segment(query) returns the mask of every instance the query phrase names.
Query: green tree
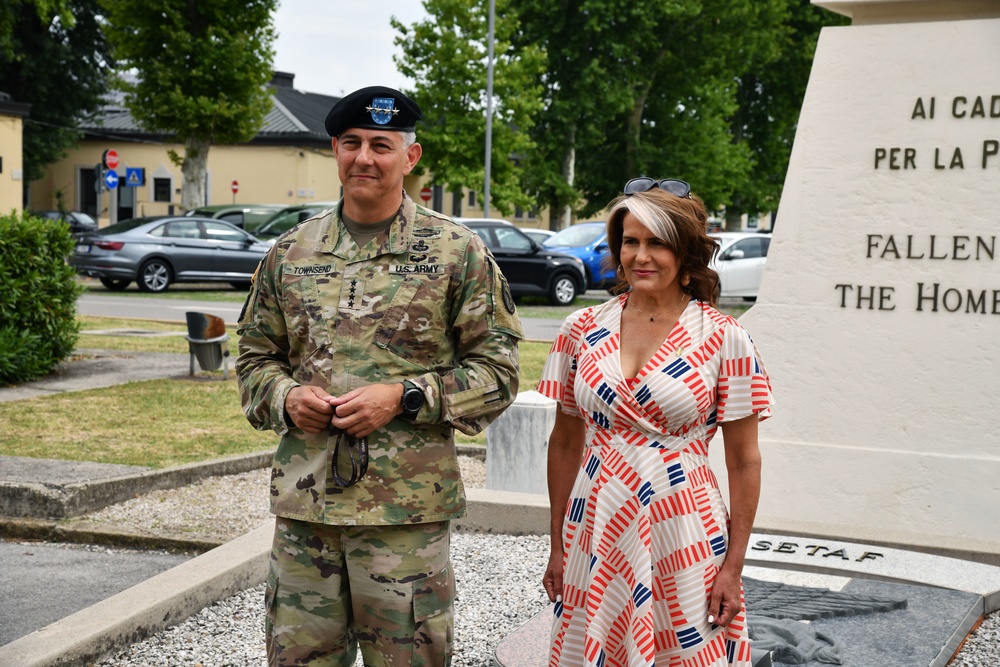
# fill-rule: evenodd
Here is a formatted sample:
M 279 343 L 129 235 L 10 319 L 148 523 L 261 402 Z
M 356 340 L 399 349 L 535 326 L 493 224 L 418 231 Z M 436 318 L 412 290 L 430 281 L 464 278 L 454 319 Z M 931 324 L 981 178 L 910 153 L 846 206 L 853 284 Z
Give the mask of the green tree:
M 424 119 L 418 128 L 418 138 L 425 150 L 421 165 L 433 173 L 435 179 L 454 192 L 465 187 L 482 192 L 485 179 L 485 168 L 488 8 L 487 0 L 424 0 L 429 19 L 408 27 L 393 18 L 392 25 L 400 34 L 394 42 L 402 48 L 402 55 L 395 58 L 399 71 L 417 82 L 411 94 L 421 107 Z M 531 155 L 535 147 L 528 134 L 541 103 L 539 79 L 544 68 L 544 56 L 536 46 L 514 47 L 510 39 L 519 26 L 510 0 L 496 0 L 494 47 L 494 111 L 491 146 L 491 204 L 507 215 L 513 206 L 531 207 L 535 201 L 523 190 L 520 160 Z
M 729 121 L 734 142 L 744 144 L 751 153 L 751 168 L 746 179 L 736 188 L 726 209 L 727 227 L 734 225 L 741 215 L 777 210 L 790 156 L 791 148 L 820 30 L 825 26 L 846 25 L 850 21 L 847 17 L 813 6 L 809 0 L 791 0 L 789 17 L 785 23 L 785 31 L 778 42 L 779 54 L 775 60 L 759 68 L 749 68 L 738 77 L 736 99 L 739 105 Z
M 30 115 L 26 120 L 23 133 L 24 184 L 26 189 L 30 182 L 43 176 L 45 168 L 65 155 L 65 149 L 77 142 L 81 133 L 76 129 L 81 120 L 98 109 L 108 88 L 109 48 L 102 31 L 98 0 L 69 0 L 65 2 L 26 2 L 11 0 L 0 9 L 0 91 L 10 94 L 14 101 L 31 104 Z
M 16 38 L 21 29 L 20 24 L 26 12 L 32 14 L 44 23 L 49 23 L 54 17 L 58 17 L 61 22 L 71 27 L 74 19 L 67 0 L 6 0 L 0 7 L 0 56 L 12 60 L 19 55 L 24 56 Z
M 271 17 L 278 0 L 103 0 L 109 20 L 108 34 L 120 66 L 137 71 L 137 83 L 121 82 L 127 106 L 134 119 L 147 130 L 173 134 L 185 149 L 184 157 L 173 156 L 183 169 L 182 207 L 193 208 L 204 204 L 207 157 L 212 143 L 237 143 L 250 140 L 262 126 L 271 101 L 265 86 L 272 76 L 274 30 Z
M 534 136 L 543 149 L 531 171 L 531 188 L 552 212 L 551 228 L 558 228 L 568 223 L 568 206 L 587 217 L 601 210 L 630 177 L 673 175 L 689 179 L 710 206 L 724 204 L 732 190 L 732 180 L 743 178 L 748 168 L 746 147 L 731 144 L 726 118 L 734 112 L 735 77 L 748 63 L 765 62 L 777 54 L 771 43 L 783 17 L 784 0 L 762 3 L 747 0 L 588 0 L 551 3 L 544 0 L 525 0 L 520 7 L 524 41 L 543 45 L 550 57 L 546 76 L 546 106 Z
M 538 149 L 525 161 L 526 173 L 525 185 L 550 212 L 550 229 L 560 229 L 570 223 L 574 209 L 581 201 L 581 192 L 576 183 L 579 147 L 599 145 L 604 139 L 607 126 L 616 117 L 625 113 L 631 105 L 630 89 L 623 84 L 625 73 L 621 56 L 629 47 L 622 47 L 616 24 L 616 9 L 623 9 L 631 16 L 633 9 L 639 21 L 644 23 L 648 18 L 644 11 L 657 4 L 656 11 L 669 11 L 666 3 L 640 2 L 635 4 L 589 0 L 562 0 L 554 2 L 546 0 L 524 0 L 517 5 L 522 25 L 517 37 L 517 43 L 537 45 L 546 51 L 548 68 L 542 77 L 544 106 L 531 133 Z M 628 23 L 628 18 L 622 15 L 621 22 Z

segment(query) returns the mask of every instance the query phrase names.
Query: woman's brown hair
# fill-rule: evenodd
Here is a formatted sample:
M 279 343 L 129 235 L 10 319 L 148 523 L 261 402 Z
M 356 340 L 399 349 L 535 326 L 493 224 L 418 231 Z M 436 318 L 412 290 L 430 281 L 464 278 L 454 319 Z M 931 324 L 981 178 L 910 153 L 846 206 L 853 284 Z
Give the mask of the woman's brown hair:
M 707 214 L 701 199 L 693 195 L 682 198 L 660 189 L 653 189 L 645 192 L 619 196 L 609 205 L 610 211 L 606 225 L 610 267 L 616 270 L 618 282 L 612 289 L 615 294 L 627 291 L 629 286 L 622 275 L 620 258 L 623 236 L 623 218 L 629 212 L 672 250 L 680 261 L 680 276 L 689 280 L 682 288 L 694 297 L 715 307 L 720 291 L 719 275 L 709 266 L 719 248 L 718 242 L 707 234 Z

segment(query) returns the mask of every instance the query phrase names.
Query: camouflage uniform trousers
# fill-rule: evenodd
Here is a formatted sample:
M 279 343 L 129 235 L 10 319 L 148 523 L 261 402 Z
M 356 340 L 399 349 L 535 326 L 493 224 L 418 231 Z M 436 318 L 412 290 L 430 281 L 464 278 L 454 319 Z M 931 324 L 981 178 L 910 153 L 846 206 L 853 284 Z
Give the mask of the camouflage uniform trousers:
M 366 667 L 442 667 L 452 664 L 455 578 L 450 563 L 450 522 L 397 525 L 361 526 L 324 525 L 279 517 L 276 522 L 265 601 L 267 615 L 265 625 L 268 666 L 353 667 L 359 644 Z

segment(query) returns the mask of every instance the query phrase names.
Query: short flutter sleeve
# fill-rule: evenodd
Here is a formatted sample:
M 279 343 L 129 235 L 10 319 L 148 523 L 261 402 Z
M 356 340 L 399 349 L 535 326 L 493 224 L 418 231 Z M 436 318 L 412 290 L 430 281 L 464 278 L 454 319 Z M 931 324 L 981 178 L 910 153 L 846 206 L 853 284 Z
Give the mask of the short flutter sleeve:
M 562 412 L 576 416 L 581 416 L 575 397 L 574 386 L 577 368 L 577 360 L 583 328 L 583 311 L 577 311 L 568 316 L 564 321 L 547 357 L 537 389 L 542 394 L 559 402 Z
M 771 416 L 771 407 L 774 403 L 769 379 L 758 351 L 748 332 L 733 319 L 726 328 L 720 352 L 721 358 L 717 390 L 717 419 L 720 423 L 735 421 L 755 413 L 763 420 Z

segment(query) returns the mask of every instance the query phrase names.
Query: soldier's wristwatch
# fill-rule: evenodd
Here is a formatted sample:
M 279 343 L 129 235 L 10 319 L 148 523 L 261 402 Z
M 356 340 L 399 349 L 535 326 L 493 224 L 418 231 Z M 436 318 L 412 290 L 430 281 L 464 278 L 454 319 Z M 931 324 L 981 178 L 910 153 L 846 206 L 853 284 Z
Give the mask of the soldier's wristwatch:
M 404 390 L 401 399 L 401 405 L 404 415 L 410 416 L 416 415 L 424 404 L 425 398 L 421 389 L 409 381 L 403 383 Z

